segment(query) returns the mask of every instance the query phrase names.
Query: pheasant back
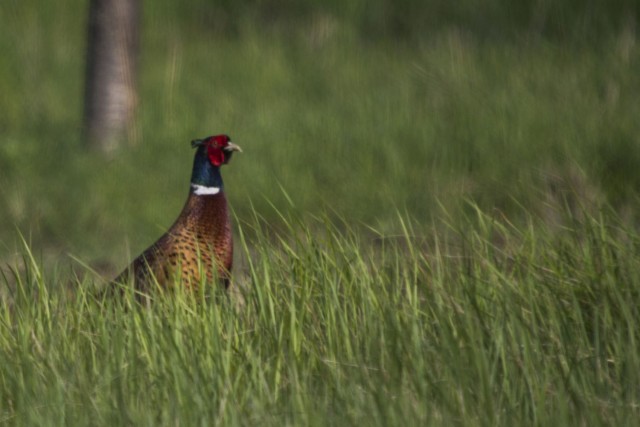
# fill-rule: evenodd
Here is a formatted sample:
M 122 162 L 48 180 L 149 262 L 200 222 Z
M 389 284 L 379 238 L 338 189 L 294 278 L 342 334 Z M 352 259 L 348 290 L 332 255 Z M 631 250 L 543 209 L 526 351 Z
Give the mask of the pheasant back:
M 190 196 L 182 212 L 172 227 L 155 243 L 134 260 L 130 268 L 118 278 L 127 280 L 132 275 L 137 290 L 149 293 L 155 280 L 161 287 L 167 287 L 174 283 L 193 288 L 204 282 L 212 283 L 216 278 L 228 288 L 233 259 L 233 241 L 226 199 L 223 194 L 209 196 Z

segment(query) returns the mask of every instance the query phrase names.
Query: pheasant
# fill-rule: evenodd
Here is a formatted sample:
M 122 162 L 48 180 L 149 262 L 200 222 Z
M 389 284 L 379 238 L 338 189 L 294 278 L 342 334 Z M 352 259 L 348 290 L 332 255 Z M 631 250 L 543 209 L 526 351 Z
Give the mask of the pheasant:
M 228 289 L 232 265 L 233 245 L 230 219 L 220 171 L 220 167 L 230 161 L 233 152 L 242 151 L 240 147 L 232 142 L 228 135 L 217 135 L 191 141 L 192 147 L 197 149 L 193 165 L 189 195 L 182 211 L 170 229 L 131 263 L 113 282 L 125 283 L 132 278 L 136 291 L 146 293 L 154 287 L 155 280 L 163 289 L 174 283 L 181 283 L 187 287 L 195 287 L 203 281 L 212 282 L 215 277 Z

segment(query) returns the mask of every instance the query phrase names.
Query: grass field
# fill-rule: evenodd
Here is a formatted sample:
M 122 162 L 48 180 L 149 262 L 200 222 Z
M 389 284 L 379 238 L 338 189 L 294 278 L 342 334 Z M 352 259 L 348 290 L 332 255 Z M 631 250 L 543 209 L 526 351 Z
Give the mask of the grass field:
M 136 307 L 129 297 L 121 301 L 95 299 L 89 282 L 62 283 L 60 273 L 44 274 L 27 254 L 28 272 L 16 275 L 17 283 L 0 305 L 0 420 L 13 425 L 284 425 L 628 425 L 637 422 L 640 374 L 638 323 L 640 319 L 640 237 L 605 212 L 596 217 L 570 218 L 572 225 L 556 233 L 541 231 L 534 218 L 523 228 L 478 212 L 466 228 L 430 233 L 428 239 L 415 239 L 409 221 L 402 221 L 407 232 L 393 240 L 380 238 L 374 245 L 325 221 L 284 223 L 281 241 L 266 233 L 259 221 L 241 226 L 241 237 L 252 226 L 252 239 L 239 244 L 248 263 L 244 272 L 235 276 L 243 298 L 213 292 L 210 296 L 179 293 L 158 299 L 148 310 Z
M 400 2 L 396 10 L 383 0 L 314 7 L 315 2 L 239 2 L 183 8 L 167 0 L 145 5 L 138 119 L 123 149 L 110 159 L 86 150 L 81 134 L 86 1 L 72 0 L 56 5 L 35 0 L 0 4 L 0 271 L 0 422 L 12 425 L 167 424 L 274 425 L 633 425 L 639 414 L 639 247 L 638 217 L 640 178 L 640 45 L 637 40 L 637 5 L 622 0 L 583 7 L 570 0 L 529 11 L 494 0 L 478 14 L 469 0 L 455 7 L 433 2 Z M 192 158 L 190 139 L 226 131 L 244 150 L 222 173 L 235 216 L 237 244 L 236 295 L 172 295 L 143 310 L 96 298 L 94 269 L 108 278 L 170 226 L 185 200 Z

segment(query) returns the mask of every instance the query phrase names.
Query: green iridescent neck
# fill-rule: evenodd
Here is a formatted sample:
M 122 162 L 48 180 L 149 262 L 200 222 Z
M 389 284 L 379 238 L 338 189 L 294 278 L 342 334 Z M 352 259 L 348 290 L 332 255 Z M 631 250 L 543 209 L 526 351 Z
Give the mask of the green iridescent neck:
M 206 188 L 218 188 L 221 192 L 223 189 L 223 182 L 219 167 L 212 165 L 208 158 L 206 151 L 206 147 L 200 146 L 197 150 L 194 161 L 191 179 L 192 189 L 194 185 Z

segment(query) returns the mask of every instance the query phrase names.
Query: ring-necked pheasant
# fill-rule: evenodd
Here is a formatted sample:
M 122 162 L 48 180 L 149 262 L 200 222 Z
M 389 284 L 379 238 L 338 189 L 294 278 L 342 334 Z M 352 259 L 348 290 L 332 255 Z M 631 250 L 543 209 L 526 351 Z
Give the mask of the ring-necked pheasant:
M 225 288 L 229 286 L 233 249 L 232 234 L 227 202 L 223 189 L 220 167 L 228 163 L 234 151 L 242 151 L 238 145 L 233 144 L 227 135 L 217 135 L 190 142 L 193 148 L 197 148 L 193 166 L 189 196 L 181 213 L 175 222 L 165 234 L 133 261 L 131 265 L 116 278 L 114 282 L 123 283 L 133 278 L 136 291 L 148 292 L 153 286 L 155 279 L 162 288 L 179 282 L 188 287 L 194 287 L 203 281 L 205 275 L 207 282 L 211 282 L 215 276 L 224 284 Z

